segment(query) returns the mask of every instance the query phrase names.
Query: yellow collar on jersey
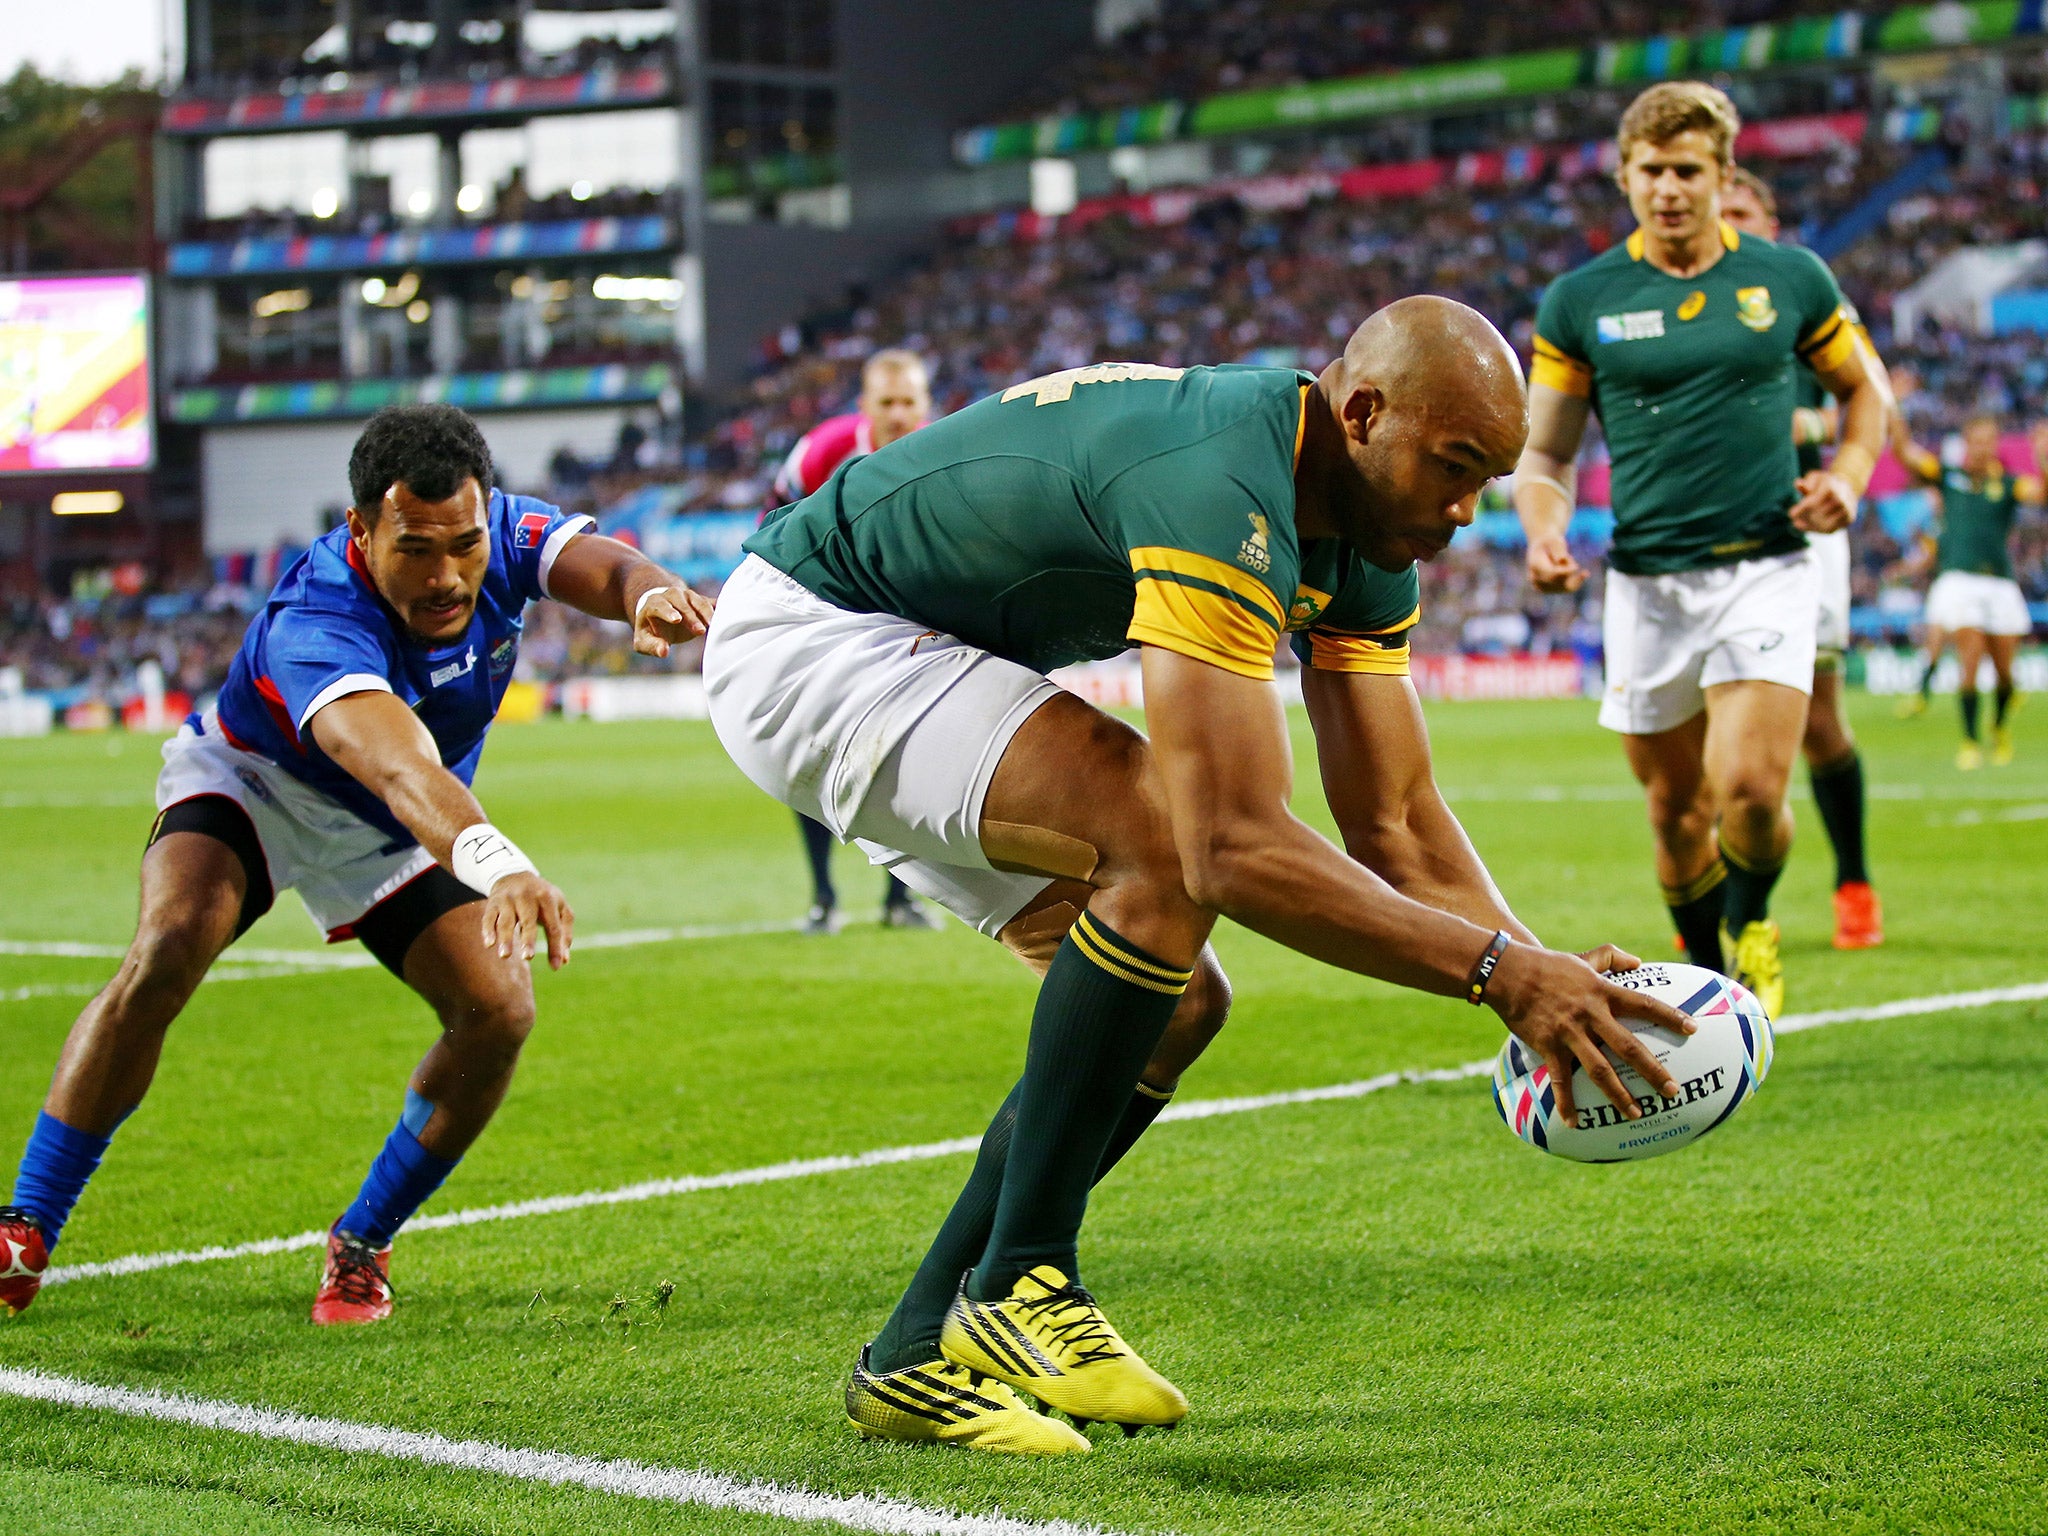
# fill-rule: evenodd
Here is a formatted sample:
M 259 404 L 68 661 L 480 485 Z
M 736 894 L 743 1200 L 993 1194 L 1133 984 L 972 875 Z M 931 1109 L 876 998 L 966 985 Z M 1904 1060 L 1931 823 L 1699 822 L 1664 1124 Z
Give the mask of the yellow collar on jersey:
M 1644 260 L 1646 236 L 1643 230 L 1639 227 L 1626 240 L 1626 250 L 1631 259 L 1639 261 Z M 1729 251 L 1737 251 L 1742 241 L 1738 231 L 1723 219 L 1718 226 L 1724 247 Z

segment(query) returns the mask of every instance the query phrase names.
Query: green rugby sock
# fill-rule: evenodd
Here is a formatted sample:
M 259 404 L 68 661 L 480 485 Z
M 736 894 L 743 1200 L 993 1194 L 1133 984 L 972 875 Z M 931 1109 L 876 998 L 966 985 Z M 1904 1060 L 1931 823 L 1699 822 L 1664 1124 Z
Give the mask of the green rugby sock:
M 1767 866 L 1747 866 L 1724 849 L 1724 857 L 1728 870 L 1725 886 L 1725 923 L 1731 938 L 1738 938 L 1749 923 L 1767 918 L 1770 894 L 1784 868 L 1784 860 Z
M 1061 945 L 1042 984 L 1032 1024 L 1013 1137 L 988 1248 L 969 1281 L 969 1294 L 983 1301 L 1003 1298 L 1021 1275 L 1040 1264 L 1052 1264 L 1072 1279 L 1076 1273 L 1077 1240 L 1090 1188 L 1140 1075 L 1192 977 L 1192 970 L 1168 965 L 1120 937 L 1095 915 L 1084 911 Z
M 1836 887 L 1868 881 L 1864 830 L 1866 797 L 1865 782 L 1860 756 L 1854 749 L 1846 758 L 1809 774 L 1814 800 L 1836 856 Z
M 1690 963 L 1719 973 L 1725 969 L 1720 936 L 1729 867 L 1718 855 L 1705 872 L 1686 887 L 1664 887 L 1664 895 L 1679 937 L 1684 945 Z
M 943 1321 L 963 1276 L 987 1250 L 1015 1123 L 1021 1084 L 1014 1087 L 984 1134 L 973 1171 L 899 1303 L 870 1347 L 870 1369 L 885 1373 L 928 1363 L 938 1356 Z M 1139 1082 L 1096 1168 L 1097 1183 L 1120 1161 L 1170 1101 L 1173 1093 Z
M 1972 742 L 1979 740 L 1979 693 L 1974 689 L 1964 689 L 1958 696 L 1965 737 Z
M 2015 694 L 2015 687 L 2011 684 L 2002 683 L 1997 685 L 1995 693 L 1995 725 L 2001 728 L 2005 726 Z

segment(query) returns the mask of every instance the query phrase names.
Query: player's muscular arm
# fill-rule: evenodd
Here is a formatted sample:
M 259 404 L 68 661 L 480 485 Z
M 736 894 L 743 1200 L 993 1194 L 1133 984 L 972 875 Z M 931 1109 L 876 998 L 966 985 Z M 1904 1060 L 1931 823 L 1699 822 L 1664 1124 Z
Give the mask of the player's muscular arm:
M 1414 687 L 1406 677 L 1306 669 L 1302 673 L 1303 693 L 1316 739 L 1322 783 L 1346 852 L 1405 896 L 1489 928 L 1504 929 L 1523 943 L 1538 944 L 1536 936 L 1515 918 L 1434 780 L 1426 725 Z
M 596 618 L 628 622 L 633 626 L 635 651 L 652 656 L 666 656 L 671 644 L 703 635 L 711 619 L 712 602 L 626 544 L 607 537 L 585 534 L 569 541 L 553 564 L 547 581 L 549 595 Z
M 1143 651 L 1147 723 L 1189 895 L 1196 901 L 1304 954 L 1342 968 L 1441 995 L 1463 995 L 1468 977 L 1489 942 L 1493 928 L 1412 900 L 1295 817 L 1288 806 L 1293 774 L 1282 707 L 1272 686 L 1148 644 Z M 1609 982 L 1582 959 L 1519 943 L 1505 953 L 1485 996 L 1513 1031 L 1546 1058 L 1561 1089 L 1569 1084 L 1573 1057 L 1625 1115 L 1633 1108 L 1601 1045 L 1627 1061 L 1664 1091 L 1671 1078 L 1617 1017 L 1645 1017 L 1689 1034 L 1692 1027 L 1680 1014 Z
M 1587 574 L 1570 553 L 1565 534 L 1576 505 L 1576 460 L 1590 411 L 1589 400 L 1537 382 L 1529 387 L 1530 432 L 1515 472 L 1513 492 L 1515 508 L 1526 535 L 1528 579 L 1542 592 L 1578 591 Z
M 1840 403 L 1839 447 L 1828 467 L 1801 476 L 1795 484 L 1801 496 L 1788 513 L 1794 525 L 1806 532 L 1833 532 L 1850 524 L 1884 447 L 1888 424 L 1897 414 L 1885 369 L 1874 353 L 1858 338 L 1845 359 L 1833 368 L 1816 371 L 1820 381 Z
M 444 766 L 432 736 L 411 710 L 392 693 L 374 691 L 347 695 L 319 709 L 308 725 L 319 748 L 381 801 L 439 863 L 452 869 L 454 841 L 467 829 L 489 821 L 471 790 Z M 497 879 L 486 898 L 482 941 L 506 957 L 516 952 L 531 959 L 536 931 L 545 929 L 550 967 L 558 969 L 569 960 L 574 915 L 559 890 L 534 872 L 514 872 Z

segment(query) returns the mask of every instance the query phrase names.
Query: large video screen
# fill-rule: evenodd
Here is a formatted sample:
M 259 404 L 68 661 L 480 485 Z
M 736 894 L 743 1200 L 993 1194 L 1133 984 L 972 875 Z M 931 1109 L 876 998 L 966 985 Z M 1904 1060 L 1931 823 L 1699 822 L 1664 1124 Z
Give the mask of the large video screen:
M 0 279 L 0 473 L 34 473 L 147 468 L 153 459 L 148 349 L 148 292 L 145 278 L 137 274 Z

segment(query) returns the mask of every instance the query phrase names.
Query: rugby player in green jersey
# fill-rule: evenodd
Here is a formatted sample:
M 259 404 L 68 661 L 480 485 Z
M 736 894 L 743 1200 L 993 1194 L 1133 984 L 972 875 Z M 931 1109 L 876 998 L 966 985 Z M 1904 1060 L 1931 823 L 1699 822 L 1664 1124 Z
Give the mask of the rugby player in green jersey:
M 1777 933 L 1767 903 L 1792 841 L 1787 785 L 1806 725 L 1816 648 L 1819 582 L 1805 535 L 1846 527 L 1866 487 L 1882 441 L 1888 399 L 1829 271 L 1811 252 L 1743 236 L 1719 217 L 1739 120 L 1726 95 L 1709 85 L 1671 82 L 1644 91 L 1621 118 L 1619 179 L 1639 226 L 1626 242 L 1549 285 L 1537 314 L 1529 439 L 1516 471 L 1514 498 L 1526 532 L 1531 583 L 1546 591 L 1575 590 L 1585 578 L 1564 537 L 1576 501 L 1574 465 L 1589 412 L 1598 411 L 1611 454 L 1615 534 L 1603 597 L 1607 683 L 1600 723 L 1624 735 L 1629 764 L 1645 787 L 1658 876 L 1692 962 L 1724 968 L 1723 935 L 1733 943 L 1732 970 L 1776 1016 L 1785 996 Z M 1842 402 L 1842 442 L 1830 467 L 1800 474 L 1792 438 L 1793 376 L 1805 366 Z
M 704 658 L 711 718 L 723 744 L 753 781 L 838 834 L 1042 971 L 1022 1077 L 985 1134 L 973 1173 L 894 1314 L 861 1356 L 845 1392 L 848 1417 L 866 1435 L 1038 1453 L 1086 1451 L 1086 1437 L 1022 1403 L 1020 1390 L 1077 1420 L 1172 1425 L 1188 1412 L 1185 1397 L 1124 1342 L 1077 1276 L 1077 1242 L 1090 1186 L 1130 1147 L 1225 1017 L 1229 987 L 1206 941 L 1219 913 L 1330 965 L 1493 1006 L 1568 1087 L 1575 1062 L 1633 1119 L 1608 1051 L 1667 1093 L 1676 1087 L 1621 1016 L 1688 1031 L 1690 1021 L 1600 974 L 1633 961 L 1607 946 L 1582 957 L 1547 950 L 1514 918 L 1436 788 L 1406 652 L 1418 609 L 1414 561 L 1439 553 L 1523 446 L 1527 397 L 1513 351 L 1481 315 L 1445 299 L 1414 298 L 1379 311 L 1319 378 L 1286 369 L 1098 364 L 1021 383 L 855 462 L 762 528 L 721 597 Z M 1274 663 L 1283 636 L 1292 636 L 1340 849 L 1291 813 L 1292 757 Z M 1140 647 L 1148 737 L 1048 682 L 1051 668 L 1119 653 Z
M 2038 460 L 2035 475 L 2010 476 L 2001 457 L 2001 425 L 1995 416 L 1979 415 L 1964 425 L 1960 463 L 1947 469 L 1938 456 L 1912 440 L 1902 417 L 1895 417 L 1892 432 L 1895 453 L 1905 467 L 1939 496 L 1941 515 L 1935 562 L 1937 573 L 1924 605 L 1927 657 L 1923 694 L 1950 638 L 1954 640 L 1960 671 L 1959 700 L 1964 734 L 1956 760 L 1959 770 L 1981 769 L 1979 670 L 1988 651 L 1995 672 L 1994 764 L 2008 765 L 2015 755 L 2008 718 L 2015 695 L 2014 664 L 2020 640 L 2031 632 L 2032 622 L 2026 598 L 2014 576 L 2008 544 L 2018 504 L 2042 505 L 2044 490 Z
M 1883 943 L 1882 905 L 1869 878 L 1865 838 L 1866 794 L 1862 760 L 1847 716 L 1843 672 L 1850 637 L 1851 557 L 1848 529 L 1808 536 L 1820 580 L 1820 600 L 1812 697 L 1802 746 L 1815 802 L 1836 860 L 1834 947 L 1845 950 L 1875 947 Z M 1816 377 L 1803 368 L 1796 373 L 1792 430 L 1801 475 L 1824 467 L 1824 449 L 1839 433 L 1839 414 Z M 1723 190 L 1722 217 L 1741 233 L 1777 241 L 1780 228 L 1775 197 L 1769 185 L 1753 172 L 1737 166 Z M 1866 330 L 1858 331 L 1874 367 L 1882 369 Z

